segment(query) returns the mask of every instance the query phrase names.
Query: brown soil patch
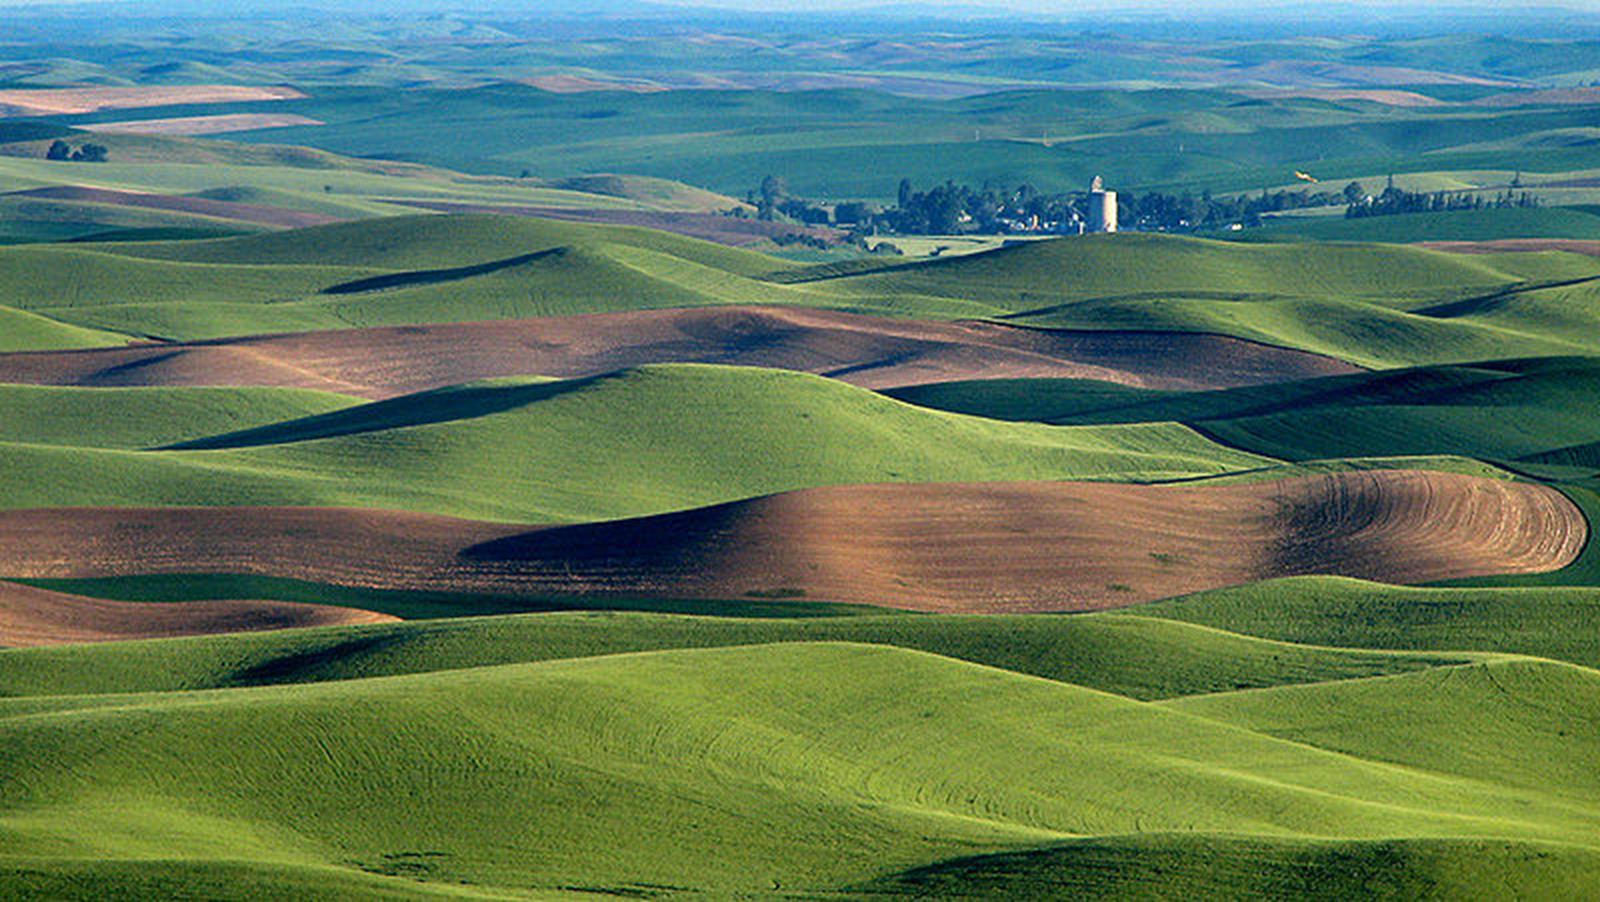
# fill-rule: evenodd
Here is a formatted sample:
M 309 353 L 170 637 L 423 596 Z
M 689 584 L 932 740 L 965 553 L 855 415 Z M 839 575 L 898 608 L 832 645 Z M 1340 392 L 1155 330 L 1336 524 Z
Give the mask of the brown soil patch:
M 522 83 L 553 93 L 580 93 L 617 91 L 633 93 L 657 93 L 667 90 L 662 86 L 645 82 L 615 82 L 568 74 L 551 74 L 522 79 Z
M 1588 539 L 1584 516 L 1562 494 L 1546 487 L 1441 473 L 1382 471 L 1338 474 L 1253 484 L 1144 486 L 1084 483 L 1021 483 L 841 486 L 800 491 L 660 516 L 576 526 L 529 528 L 402 513 L 327 509 L 42 510 L 0 513 L 0 573 L 31 577 L 89 577 L 161 572 L 244 572 L 373 587 L 510 593 L 697 598 L 765 597 L 860 603 L 926 611 L 1032 612 L 1106 609 L 1267 578 L 1308 574 L 1334 574 L 1398 583 L 1558 569 L 1574 560 Z
M 100 133 L 178 136 L 196 136 L 298 126 L 321 126 L 322 121 L 294 114 L 241 113 L 232 114 L 94 123 L 81 126 L 83 130 Z
M 1600 104 L 1600 88 L 1588 87 L 1573 87 L 1552 89 L 1519 91 L 1485 97 L 1475 101 L 1475 105 L 1495 107 L 1508 107 L 1546 105 L 1591 105 Z
M 43 590 L 11 583 L 0 583 L 0 647 L 24 647 L 70 643 L 169 637 L 318 626 L 387 622 L 398 618 L 358 609 L 266 601 L 213 601 L 170 603 L 137 603 L 101 600 Z
M 0 90 L 0 116 L 30 116 L 84 114 L 106 110 L 154 107 L 172 105 L 250 102 L 303 99 L 306 95 L 292 88 L 272 86 L 208 85 L 174 85 L 170 86 L 90 87 L 47 89 L 20 89 Z
M 9 193 L 4 196 L 37 198 L 163 210 L 287 228 L 320 225 L 343 221 L 336 217 L 269 206 L 224 201 L 178 195 L 167 195 L 80 186 L 52 186 Z
M 1486 241 L 1442 241 L 1417 243 L 1418 247 L 1451 253 L 1466 254 L 1483 254 L 1517 252 L 1561 251 L 1600 257 L 1600 240 L 1570 239 L 1499 239 Z
M 872 389 L 963 379 L 1015 377 L 1091 378 L 1154 388 L 1193 389 L 1229 387 L 1356 372 L 1357 368 L 1331 358 L 1219 336 L 1188 333 L 1035 330 L 982 322 L 946 323 L 891 319 L 801 308 L 765 307 L 718 307 L 318 332 L 180 344 L 141 345 L 121 348 L 0 355 L 0 382 L 83 386 L 252 385 L 318 388 L 378 399 L 489 377 L 534 374 L 577 378 L 650 363 L 697 362 L 782 368 L 821 374 Z
M 1439 71 L 1393 66 L 1367 65 L 1316 60 L 1292 60 L 1284 59 L 1221 69 L 1215 75 L 1235 84 L 1258 82 L 1286 87 L 1342 89 L 1352 87 L 1384 88 L 1394 85 L 1472 85 L 1517 88 L 1517 82 L 1484 78 Z
M 1244 96 L 1262 99 L 1295 97 L 1333 101 L 1352 100 L 1368 101 L 1396 107 L 1428 107 L 1447 106 L 1445 102 L 1416 92 L 1390 89 L 1367 89 L 1353 88 L 1347 89 L 1325 88 L 1276 89 L 1264 88 L 1240 90 L 1236 92 Z

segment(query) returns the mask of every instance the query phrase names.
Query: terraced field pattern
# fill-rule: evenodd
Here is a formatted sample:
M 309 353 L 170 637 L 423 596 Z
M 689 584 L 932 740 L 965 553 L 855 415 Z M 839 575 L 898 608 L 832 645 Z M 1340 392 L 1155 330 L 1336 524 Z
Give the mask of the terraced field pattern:
M 1600 893 L 1600 551 L 1600 260 L 1581 247 L 1247 242 L 1132 234 L 1064 238 L 955 257 L 810 264 L 645 228 L 488 214 L 414 214 L 273 223 L 243 235 L 0 246 L 0 895 L 9 898 L 1591 898 Z

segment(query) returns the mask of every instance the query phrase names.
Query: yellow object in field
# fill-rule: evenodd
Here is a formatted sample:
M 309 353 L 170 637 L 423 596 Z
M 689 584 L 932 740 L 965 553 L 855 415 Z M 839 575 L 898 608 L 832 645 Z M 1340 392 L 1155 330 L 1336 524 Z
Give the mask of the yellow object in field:
M 1296 170 L 1295 177 L 1300 180 L 1312 183 L 1318 183 L 1321 181 L 1313 176 L 1305 172 Z

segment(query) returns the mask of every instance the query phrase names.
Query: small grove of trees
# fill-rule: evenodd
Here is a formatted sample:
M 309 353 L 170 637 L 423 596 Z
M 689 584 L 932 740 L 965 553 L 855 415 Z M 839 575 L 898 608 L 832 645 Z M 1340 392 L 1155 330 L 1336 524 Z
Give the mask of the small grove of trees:
M 787 184 L 783 178 L 773 175 L 766 175 L 756 190 L 747 194 L 746 202 L 756 207 L 756 218 L 765 221 L 781 221 L 801 223 L 812 225 L 826 225 L 833 221 L 834 214 L 827 208 L 789 195 Z
M 87 162 L 105 162 L 108 158 L 108 149 L 102 145 L 91 143 L 85 143 L 75 150 L 64 141 L 58 139 L 53 142 L 46 151 L 46 159 L 56 161 Z
M 1375 197 L 1365 195 L 1358 183 L 1352 183 L 1344 189 L 1348 204 L 1346 217 L 1351 219 L 1412 213 L 1428 213 L 1491 209 L 1531 208 L 1540 206 L 1539 199 L 1524 191 L 1519 194 L 1510 189 L 1492 198 L 1469 192 L 1456 193 L 1440 192 L 1412 192 L 1397 188 L 1391 179 L 1385 190 Z M 1511 183 L 1513 188 L 1521 187 L 1520 175 Z

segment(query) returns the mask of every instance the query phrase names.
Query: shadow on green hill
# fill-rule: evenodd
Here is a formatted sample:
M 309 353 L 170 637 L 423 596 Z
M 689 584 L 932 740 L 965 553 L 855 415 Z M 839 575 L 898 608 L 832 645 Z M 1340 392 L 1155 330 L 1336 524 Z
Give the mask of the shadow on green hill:
M 513 268 L 546 256 L 564 253 L 563 248 L 553 248 L 475 265 L 445 269 L 422 270 L 371 277 L 333 285 L 323 289 L 321 293 L 327 295 L 349 294 L 451 282 Z
M 1411 900 L 1425 897 L 1488 901 L 1506 898 L 1575 898 L 1587 892 L 1600 865 L 1600 852 L 1568 846 L 1483 840 L 1316 841 L 1175 834 L 1151 836 L 1096 838 L 1033 850 L 954 859 L 888 876 L 853 888 L 867 898 L 1054 899 L 1086 898 L 1228 900 L 1245 898 Z

